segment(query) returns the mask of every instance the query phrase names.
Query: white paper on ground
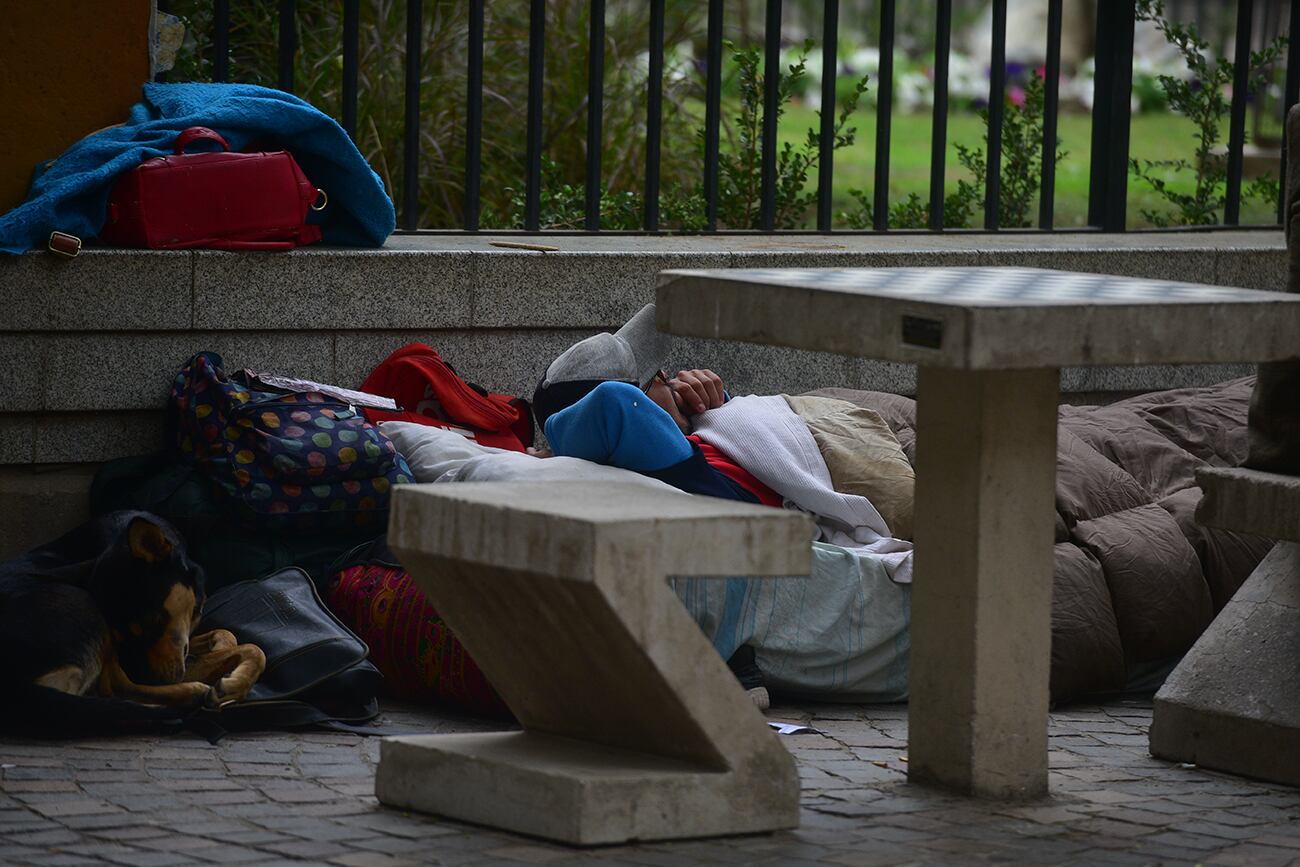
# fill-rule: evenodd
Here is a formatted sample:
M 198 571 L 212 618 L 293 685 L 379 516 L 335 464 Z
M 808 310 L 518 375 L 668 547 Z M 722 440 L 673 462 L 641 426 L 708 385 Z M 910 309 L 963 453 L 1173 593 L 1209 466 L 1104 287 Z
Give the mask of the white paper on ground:
M 779 734 L 786 735 L 810 733 L 817 734 L 822 734 L 820 731 L 808 726 L 797 724 L 772 721 L 768 721 L 768 725 Z

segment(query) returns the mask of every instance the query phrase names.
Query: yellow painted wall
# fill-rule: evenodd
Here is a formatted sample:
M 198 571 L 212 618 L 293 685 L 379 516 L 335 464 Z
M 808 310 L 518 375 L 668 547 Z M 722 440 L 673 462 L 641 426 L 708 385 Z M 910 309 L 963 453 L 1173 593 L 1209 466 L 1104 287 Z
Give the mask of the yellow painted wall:
M 124 121 L 131 105 L 140 100 L 140 87 L 149 76 L 149 41 L 151 0 L 0 0 L 0 167 L 0 214 L 21 203 L 30 182 L 32 168 L 40 161 L 53 158 L 87 133 Z

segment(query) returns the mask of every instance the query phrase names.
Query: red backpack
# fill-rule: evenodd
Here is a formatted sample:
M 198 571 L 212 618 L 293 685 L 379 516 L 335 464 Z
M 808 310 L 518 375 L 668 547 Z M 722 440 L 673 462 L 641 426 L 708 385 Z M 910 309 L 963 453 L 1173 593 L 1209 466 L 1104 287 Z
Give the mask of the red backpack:
M 522 451 L 533 443 L 534 433 L 530 406 L 526 400 L 508 395 L 490 393 L 481 387 L 464 381 L 433 349 L 423 343 L 412 343 L 395 351 L 376 367 L 362 385 L 360 390 L 394 399 L 401 410 L 396 412 L 366 408 L 364 412 L 367 419 L 374 424 L 384 421 L 406 421 L 450 429 L 486 446 Z

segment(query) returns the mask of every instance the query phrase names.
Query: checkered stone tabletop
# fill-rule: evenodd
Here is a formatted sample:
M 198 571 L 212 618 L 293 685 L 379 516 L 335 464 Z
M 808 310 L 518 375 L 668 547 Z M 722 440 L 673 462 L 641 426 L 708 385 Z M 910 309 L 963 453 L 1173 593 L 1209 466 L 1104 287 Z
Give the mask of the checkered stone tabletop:
M 826 269 L 739 269 L 727 273 L 734 280 L 788 286 L 801 286 L 838 292 L 905 299 L 919 302 L 992 307 L 1009 306 L 1068 306 L 1082 304 L 1152 304 L 1205 303 L 1215 301 L 1275 301 L 1274 293 L 1156 280 L 1030 268 L 958 267 L 954 268 Z
M 975 370 L 1041 368 L 1066 366 L 1268 361 L 1300 354 L 1300 295 L 1156 280 L 1027 268 L 960 267 L 952 268 L 760 269 L 677 270 L 659 274 L 659 328 L 679 335 L 731 339 L 942 367 Z

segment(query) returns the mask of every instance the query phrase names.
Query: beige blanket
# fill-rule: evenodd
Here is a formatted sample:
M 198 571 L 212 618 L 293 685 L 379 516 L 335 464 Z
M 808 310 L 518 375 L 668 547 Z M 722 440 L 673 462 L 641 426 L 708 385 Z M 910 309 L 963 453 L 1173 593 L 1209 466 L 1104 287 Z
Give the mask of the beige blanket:
M 914 472 L 896 436 L 877 412 L 843 400 L 811 395 L 795 396 L 783 395 L 793 410 L 805 422 L 812 433 L 831 476 L 834 489 L 839 492 L 858 495 L 870 500 L 885 520 L 894 538 L 908 540 L 912 538 L 914 488 Z

